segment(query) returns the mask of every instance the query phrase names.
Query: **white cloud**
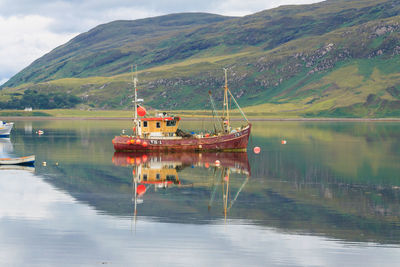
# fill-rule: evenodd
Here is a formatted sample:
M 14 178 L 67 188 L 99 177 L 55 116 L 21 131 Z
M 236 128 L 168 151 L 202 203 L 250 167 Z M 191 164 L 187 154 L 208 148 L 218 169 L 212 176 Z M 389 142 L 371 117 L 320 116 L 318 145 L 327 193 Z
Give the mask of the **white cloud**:
M 8 218 L 16 218 L 34 220 L 44 220 L 54 217 L 53 205 L 60 202 L 67 203 L 73 203 L 73 198 L 68 195 L 59 192 L 52 189 L 50 185 L 41 180 L 38 179 L 35 175 L 23 170 L 1 170 L 0 188 L 0 192 L 2 192 L 0 199 L 0 220 Z
M 213 4 L 213 8 L 214 12 L 219 14 L 231 16 L 242 16 L 247 15 L 267 9 L 275 8 L 282 5 L 305 4 L 309 4 L 313 3 L 320 2 L 320 0 L 272 0 L 268 1 L 262 0 L 249 0 L 245 1 L 237 0 L 226 0 L 224 1 L 219 1 Z
M 50 31 L 49 28 L 54 19 L 36 15 L 28 15 L 26 16 L 14 16 L 6 18 L 0 17 L 0 40 L 0 81 L 2 82 L 31 63 L 31 62 L 48 52 L 55 47 L 64 43 L 77 34 L 70 33 L 66 34 L 60 34 Z

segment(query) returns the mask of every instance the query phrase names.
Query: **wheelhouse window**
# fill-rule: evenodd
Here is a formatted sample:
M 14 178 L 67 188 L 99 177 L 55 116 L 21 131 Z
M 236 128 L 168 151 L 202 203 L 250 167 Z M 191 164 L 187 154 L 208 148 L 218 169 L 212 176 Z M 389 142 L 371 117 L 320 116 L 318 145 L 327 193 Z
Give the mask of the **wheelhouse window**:
M 148 127 L 148 122 L 147 121 L 143 121 L 143 127 Z
M 174 120 L 170 120 L 172 121 L 167 121 L 166 124 L 168 126 L 176 126 L 176 121 Z
M 161 122 L 156 122 L 156 128 L 161 128 Z

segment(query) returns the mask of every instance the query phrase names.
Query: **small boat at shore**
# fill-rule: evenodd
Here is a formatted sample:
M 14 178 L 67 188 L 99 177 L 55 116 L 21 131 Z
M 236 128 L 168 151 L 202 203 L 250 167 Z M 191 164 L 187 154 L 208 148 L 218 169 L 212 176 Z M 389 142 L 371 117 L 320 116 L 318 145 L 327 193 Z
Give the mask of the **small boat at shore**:
M 32 155 L 28 156 L 12 158 L 0 158 L 0 165 L 22 165 L 29 166 L 34 164 L 35 160 L 35 155 Z
M 11 171 L 9 170 L 18 171 L 24 171 L 35 172 L 35 168 L 34 165 L 0 165 L 0 171 Z
M 146 117 L 146 109 L 138 104 L 137 93 L 137 77 L 134 78 L 134 104 L 133 135 L 125 135 L 115 136 L 112 141 L 115 151 L 214 151 L 246 151 L 249 137 L 251 130 L 251 125 L 227 86 L 227 73 L 225 68 L 224 104 L 221 117 L 219 117 L 210 92 L 209 92 L 211 103 L 213 107 L 213 115 L 221 119 L 214 124 L 214 131 L 210 133 L 202 133 L 198 134 L 192 133 L 188 133 L 178 128 L 181 118 L 177 116 L 167 114 L 165 112 L 157 114 L 153 117 Z M 245 125 L 237 127 L 232 126 L 230 120 L 229 106 L 231 102 L 230 99 L 234 102 L 246 121 Z
M 7 137 L 9 136 L 14 124 L 13 122 L 8 122 L 0 121 L 0 137 Z

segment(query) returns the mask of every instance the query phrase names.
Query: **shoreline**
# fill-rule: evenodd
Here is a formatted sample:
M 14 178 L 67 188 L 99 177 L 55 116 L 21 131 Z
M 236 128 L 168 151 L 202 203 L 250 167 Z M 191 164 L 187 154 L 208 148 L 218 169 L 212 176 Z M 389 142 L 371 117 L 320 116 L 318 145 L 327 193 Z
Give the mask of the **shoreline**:
M 327 122 L 331 121 L 342 122 L 400 122 L 400 118 L 270 118 L 256 117 L 254 118 L 248 118 L 250 122 L 261 121 L 316 121 Z M 65 117 L 29 116 L 0 116 L 0 120 L 10 121 L 11 120 L 17 121 L 22 120 L 30 120 L 34 121 L 47 120 L 132 120 L 132 117 Z M 208 119 L 212 119 L 208 117 L 181 117 L 182 120 L 187 121 L 199 121 Z M 235 118 L 231 118 L 232 121 L 238 121 L 244 119 Z

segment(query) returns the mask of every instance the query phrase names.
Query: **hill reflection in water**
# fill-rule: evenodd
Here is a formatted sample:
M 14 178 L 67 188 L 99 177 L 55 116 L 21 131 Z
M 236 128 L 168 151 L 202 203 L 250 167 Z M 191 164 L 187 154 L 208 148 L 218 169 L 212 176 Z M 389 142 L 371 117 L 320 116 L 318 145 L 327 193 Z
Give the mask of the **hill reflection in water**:
M 137 218 L 158 222 L 174 222 L 184 224 L 204 224 L 227 223 L 254 224 L 290 233 L 302 233 L 341 239 L 353 242 L 376 242 L 384 244 L 400 244 L 400 234 L 400 149 L 400 127 L 397 123 L 297 122 L 254 122 L 249 152 L 253 145 L 261 146 L 261 153 L 195 153 L 153 154 L 115 154 L 110 141 L 128 122 L 98 122 L 82 121 L 47 121 L 33 123 L 33 129 L 45 129 L 46 134 L 39 137 L 28 134 L 18 127 L 12 140 L 16 154 L 36 154 L 38 162 L 47 161 L 47 167 L 37 165 L 36 173 L 45 177 L 56 188 L 73 196 L 76 200 L 93 208 L 99 213 L 119 217 L 134 217 L 135 195 L 140 191 L 137 201 Z M 151 170 L 157 166 L 164 169 L 164 174 L 159 173 L 164 182 L 157 184 L 157 173 Z M 198 122 L 188 122 L 186 128 L 199 128 Z M 133 171 L 138 174 L 136 191 Z M 229 181 L 225 180 L 225 169 L 229 170 Z M 280 144 L 283 137 L 288 141 L 286 145 Z M 220 160 L 220 166 L 216 166 L 215 161 Z M 143 176 L 147 171 L 147 182 Z

